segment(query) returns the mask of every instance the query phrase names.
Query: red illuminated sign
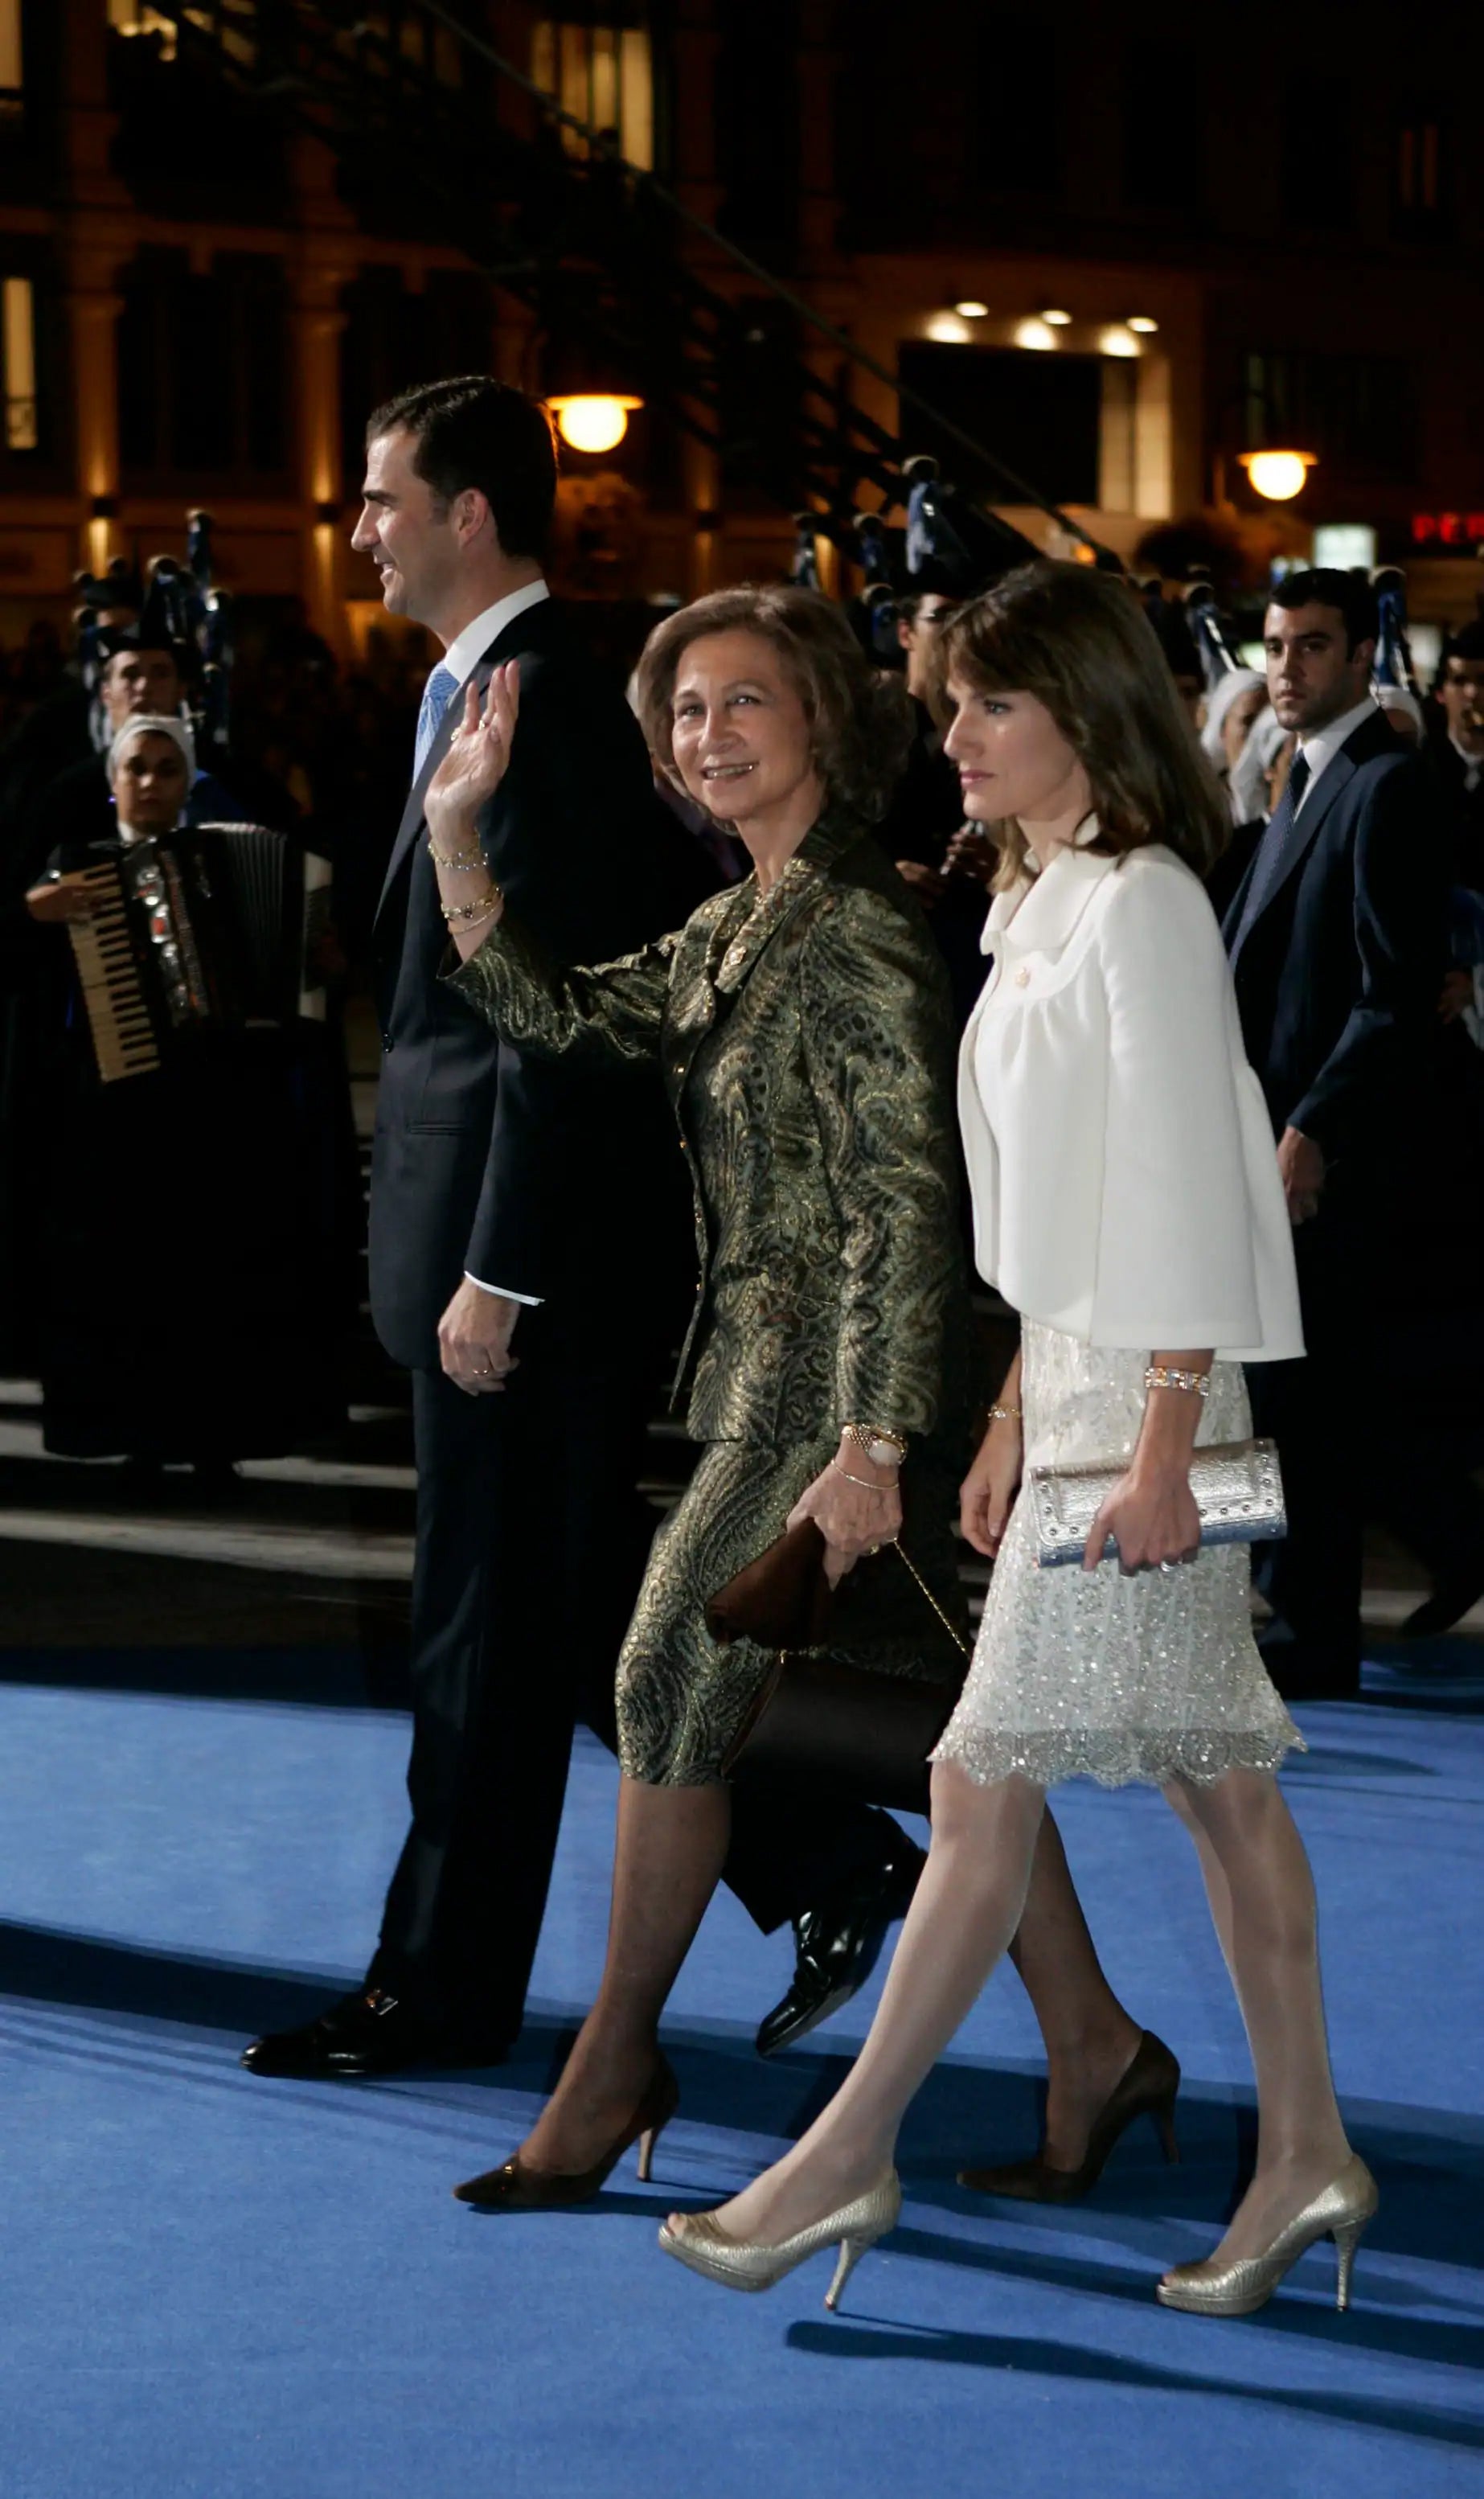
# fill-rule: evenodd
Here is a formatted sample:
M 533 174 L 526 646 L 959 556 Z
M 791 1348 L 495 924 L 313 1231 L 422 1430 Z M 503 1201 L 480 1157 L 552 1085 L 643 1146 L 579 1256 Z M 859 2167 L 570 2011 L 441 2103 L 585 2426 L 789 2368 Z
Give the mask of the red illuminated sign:
M 1414 546 L 1476 547 L 1484 543 L 1484 511 L 1448 511 L 1412 514 L 1410 524 L 1411 540 Z

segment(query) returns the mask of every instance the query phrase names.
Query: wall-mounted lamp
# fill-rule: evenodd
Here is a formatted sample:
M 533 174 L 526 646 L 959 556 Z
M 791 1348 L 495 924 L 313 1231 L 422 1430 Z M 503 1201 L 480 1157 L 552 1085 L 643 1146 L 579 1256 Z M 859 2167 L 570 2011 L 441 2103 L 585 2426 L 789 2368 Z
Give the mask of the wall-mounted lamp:
M 1266 500 L 1290 501 L 1304 490 L 1308 469 L 1317 463 L 1315 455 L 1290 449 L 1266 449 L 1238 455 L 1255 492 Z
M 546 403 L 556 415 L 559 432 L 564 441 L 577 451 L 595 455 L 614 450 L 627 435 L 629 413 L 643 408 L 642 398 L 599 392 L 551 395 Z
M 91 516 L 97 520 L 111 520 L 117 516 L 119 506 L 117 497 L 110 494 L 97 494 L 92 497 L 90 506 Z
M 1099 335 L 1099 350 L 1104 356 L 1130 358 L 1138 358 L 1143 352 L 1140 340 L 1133 332 L 1132 325 L 1116 324 L 1104 328 Z
M 314 510 L 316 522 L 322 525 L 331 526 L 338 522 L 341 516 L 341 504 L 338 500 L 330 499 L 316 500 Z
M 1058 343 L 1055 330 L 1043 318 L 1028 318 L 1020 321 L 1014 332 L 1014 343 L 1020 348 L 1043 351 L 1054 349 Z

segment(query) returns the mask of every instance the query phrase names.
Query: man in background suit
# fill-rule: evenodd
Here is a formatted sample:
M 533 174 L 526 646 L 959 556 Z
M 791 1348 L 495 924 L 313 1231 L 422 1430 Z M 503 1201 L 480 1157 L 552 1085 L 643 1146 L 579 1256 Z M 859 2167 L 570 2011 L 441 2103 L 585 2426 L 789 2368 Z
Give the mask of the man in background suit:
M 488 863 L 523 918 L 564 961 L 608 960 L 681 924 L 709 886 L 703 855 L 659 804 L 637 724 L 585 657 L 541 573 L 557 476 L 549 419 L 517 390 L 474 376 L 408 391 L 371 416 L 357 547 L 375 561 L 388 609 L 424 623 L 446 647 L 423 697 L 411 791 L 388 869 L 373 934 L 383 1050 L 371 1180 L 371 1278 L 373 1320 L 387 1352 L 411 1370 L 419 1500 L 412 1619 L 411 1820 L 366 1984 L 302 2028 L 253 2042 L 242 2061 L 258 2073 L 333 2078 L 501 2059 L 519 2030 L 560 1822 L 574 1716 L 587 1713 L 611 1743 L 612 1676 L 652 1526 L 637 1494 L 645 1422 L 672 1307 L 661 1287 L 671 1242 L 688 1238 L 678 1157 L 658 1087 L 524 1057 L 438 981 L 448 946 L 421 802 L 472 683 L 482 694 L 497 664 L 520 661 L 521 746 L 480 827 Z M 764 1930 L 794 1918 L 801 1966 L 773 2026 L 795 2037 L 860 1983 L 888 1918 L 904 1908 L 921 1857 L 886 1815 L 780 1798 L 742 1813 L 727 1878 Z
M 1421 1551 L 1434 1497 L 1426 1439 L 1400 1428 L 1396 1401 L 1409 1392 L 1405 1347 L 1425 1262 L 1418 1250 L 1451 1144 L 1437 1103 L 1434 1044 L 1444 951 L 1448 848 L 1426 766 L 1395 735 L 1369 692 L 1377 626 L 1373 593 L 1363 579 L 1335 569 L 1293 572 L 1275 590 L 1264 623 L 1270 700 L 1298 744 L 1286 788 L 1229 902 L 1223 924 L 1248 1054 L 1267 1094 L 1295 1239 L 1307 1356 L 1303 1363 L 1250 1369 L 1255 1428 L 1277 1441 L 1290 1514 L 1287 1541 L 1261 1550 L 1257 1582 L 1274 1610 L 1258 1642 L 1277 1685 L 1287 1698 L 1351 1698 L 1359 1688 L 1362 1538 L 1365 1510 L 1389 1517 Z

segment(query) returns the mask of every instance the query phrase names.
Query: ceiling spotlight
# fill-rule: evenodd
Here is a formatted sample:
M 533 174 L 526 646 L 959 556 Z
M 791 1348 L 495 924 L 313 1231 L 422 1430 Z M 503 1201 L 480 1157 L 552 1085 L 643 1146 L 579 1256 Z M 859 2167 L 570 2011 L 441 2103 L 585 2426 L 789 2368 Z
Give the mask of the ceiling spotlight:
M 1156 335 L 1159 325 L 1155 319 L 1146 315 L 1130 315 L 1126 324 L 1127 328 L 1139 335 Z
M 926 335 L 929 340 L 941 343 L 964 343 L 970 335 L 966 322 L 956 311 L 940 311 L 931 315 L 926 322 Z
M 957 314 L 966 319 L 975 320 L 986 317 L 989 307 L 984 303 L 977 299 L 965 299 L 956 303 L 953 308 Z
M 1073 316 L 1069 311 L 1059 308 L 1047 308 L 1042 311 L 1040 318 L 1047 324 L 1054 328 L 1070 326 Z
M 1044 350 L 1054 349 L 1058 343 L 1055 332 L 1043 318 L 1025 318 L 1017 324 L 1014 334 L 1014 344 L 1025 349 Z
M 1138 358 L 1142 352 L 1140 341 L 1133 333 L 1131 325 L 1117 325 L 1108 326 L 1100 332 L 1098 343 L 1100 352 L 1105 356 Z

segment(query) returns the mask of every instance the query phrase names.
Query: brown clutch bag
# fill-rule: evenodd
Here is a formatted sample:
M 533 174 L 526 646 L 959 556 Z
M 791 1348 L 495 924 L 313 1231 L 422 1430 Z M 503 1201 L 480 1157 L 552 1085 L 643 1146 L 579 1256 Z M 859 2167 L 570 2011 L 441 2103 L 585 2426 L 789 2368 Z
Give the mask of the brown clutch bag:
M 807 1780 L 880 1804 L 925 1813 L 928 1805 L 929 1758 L 955 1704 L 960 1681 L 927 1681 L 872 1671 L 843 1661 L 792 1652 L 819 1647 L 826 1638 L 834 1596 L 824 1573 L 824 1539 L 813 1520 L 803 1520 L 716 1592 L 705 1606 L 708 1629 L 721 1643 L 742 1636 L 779 1652 L 722 1765 L 724 1778 L 741 1783 Z M 893 1546 L 965 1658 L 969 1653 L 898 1543 Z

